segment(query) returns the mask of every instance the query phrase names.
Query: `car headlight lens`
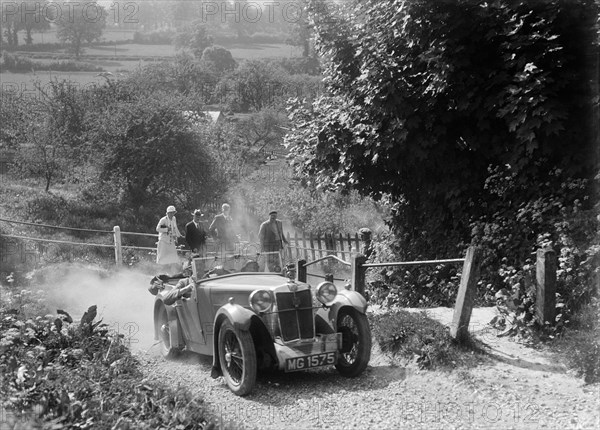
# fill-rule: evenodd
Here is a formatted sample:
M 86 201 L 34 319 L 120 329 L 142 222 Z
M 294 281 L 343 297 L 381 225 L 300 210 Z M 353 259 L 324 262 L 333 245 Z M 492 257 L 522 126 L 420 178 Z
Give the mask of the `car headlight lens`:
M 272 297 L 269 291 L 263 290 L 257 290 L 252 292 L 249 298 L 249 302 L 251 307 L 257 312 L 265 312 L 271 308 L 273 301 Z
M 321 303 L 326 305 L 332 302 L 335 298 L 337 294 L 337 288 L 333 283 L 329 282 L 323 282 L 317 286 L 317 298 Z

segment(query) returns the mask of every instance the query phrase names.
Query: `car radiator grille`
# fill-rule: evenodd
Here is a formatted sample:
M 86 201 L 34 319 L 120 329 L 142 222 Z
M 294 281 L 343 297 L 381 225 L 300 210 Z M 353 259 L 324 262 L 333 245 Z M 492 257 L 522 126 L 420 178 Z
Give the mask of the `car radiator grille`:
M 283 341 L 289 341 L 299 339 L 309 339 L 314 337 L 314 323 L 312 307 L 312 298 L 309 290 L 294 292 L 281 292 L 276 294 L 276 298 L 281 334 Z

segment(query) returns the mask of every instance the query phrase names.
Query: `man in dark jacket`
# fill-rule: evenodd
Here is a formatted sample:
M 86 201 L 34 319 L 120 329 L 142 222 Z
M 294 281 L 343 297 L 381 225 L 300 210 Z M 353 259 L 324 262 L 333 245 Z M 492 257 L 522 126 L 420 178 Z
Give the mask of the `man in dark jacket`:
M 205 252 L 206 235 L 207 235 L 203 225 L 202 220 L 203 215 L 199 209 L 196 209 L 193 213 L 193 220 L 186 224 L 185 229 L 185 238 L 188 245 L 194 254 L 204 254 Z
M 279 272 L 282 268 L 280 259 L 281 251 L 288 242 L 283 233 L 282 222 L 277 219 L 277 211 L 273 210 L 269 212 L 269 219 L 261 224 L 258 233 L 262 254 L 259 264 L 264 271 L 265 262 L 268 270 Z M 280 254 L 272 254 L 276 252 Z
M 226 203 L 222 205 L 222 213 L 215 216 L 209 228 L 209 231 L 212 237 L 216 240 L 222 251 L 232 252 L 234 248 L 234 238 L 235 236 L 233 230 L 232 219 L 230 215 L 230 205 Z

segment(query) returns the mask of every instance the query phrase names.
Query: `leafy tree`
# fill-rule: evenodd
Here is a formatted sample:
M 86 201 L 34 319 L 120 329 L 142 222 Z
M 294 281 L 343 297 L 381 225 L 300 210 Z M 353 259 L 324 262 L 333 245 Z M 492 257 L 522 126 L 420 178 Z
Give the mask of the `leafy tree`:
M 245 142 L 246 146 L 253 149 L 256 152 L 260 152 L 266 149 L 272 149 L 282 150 L 281 146 L 283 142 L 283 137 L 287 129 L 287 119 L 283 114 L 276 110 L 271 108 L 267 108 L 252 114 L 247 118 L 239 122 L 237 128 L 237 133 L 240 139 Z
M 170 24 L 169 3 L 159 0 L 145 0 L 147 1 L 136 3 L 138 8 L 136 16 L 142 29 L 147 30 L 158 30 L 166 27 Z
M 25 30 L 26 34 L 25 40 L 28 45 L 33 43 L 32 33 L 50 29 L 50 19 L 54 19 L 56 17 L 50 16 L 52 8 L 47 8 L 48 0 L 27 0 L 29 1 L 24 1 L 19 4 L 21 14 L 20 15 L 21 27 Z
M 187 103 L 180 96 L 157 93 L 150 97 L 146 96 L 119 102 L 105 111 L 99 124 L 100 138 L 99 152 L 103 157 L 102 179 L 119 185 L 122 190 L 122 201 L 137 215 L 142 215 L 145 208 L 152 207 L 156 203 L 168 199 L 187 207 L 193 207 L 203 201 L 209 201 L 222 193 L 228 182 L 220 172 L 220 166 L 215 162 L 210 147 L 185 116 L 182 107 Z
M 18 46 L 18 32 L 20 28 L 20 16 L 18 3 L 12 1 L 2 0 L 0 3 L 0 16 L 3 32 L 3 33 L 9 46 Z
M 88 0 L 81 2 L 75 1 L 64 2 L 67 10 L 62 12 L 57 23 L 57 36 L 60 41 L 70 43 L 70 49 L 78 59 L 82 51 L 82 44 L 86 42 L 90 43 L 100 38 L 106 25 L 106 10 L 98 4 L 96 0 Z
M 213 39 L 207 32 L 206 26 L 199 20 L 192 22 L 192 24 L 185 27 L 175 36 L 175 45 L 179 48 L 184 48 L 188 49 L 193 53 L 195 57 L 200 58 L 203 54 L 204 50 L 212 45 Z
M 230 0 L 226 7 L 224 2 L 221 6 L 229 8 L 227 9 L 233 12 L 226 15 L 227 24 L 236 34 L 237 40 L 242 40 L 248 37 L 254 26 L 253 21 L 255 17 L 256 9 L 261 7 L 256 3 L 245 0 Z
M 85 162 L 88 147 L 86 138 L 87 128 L 85 102 L 79 89 L 68 82 L 55 80 L 43 87 L 38 83 L 36 87 L 40 97 L 36 99 L 28 99 L 24 97 L 18 100 L 18 110 L 20 114 L 17 124 L 21 126 L 23 131 L 17 134 L 18 152 L 16 163 L 18 174 L 44 178 L 45 191 L 49 192 L 51 186 L 56 180 L 66 178 L 72 174 L 74 165 Z
M 471 241 L 471 226 L 475 220 L 489 221 L 498 215 L 515 220 L 521 207 L 541 195 L 553 195 L 568 178 L 593 178 L 597 160 L 591 139 L 592 97 L 590 89 L 595 32 L 593 26 L 599 10 L 593 1 L 512 2 L 503 0 L 442 2 L 427 0 L 415 2 L 369 0 L 354 2 L 352 14 L 339 13 L 315 25 L 317 47 L 325 59 L 326 94 L 310 106 L 299 100 L 289 110 L 295 129 L 286 140 L 295 158 L 295 167 L 308 184 L 338 188 L 354 188 L 377 199 L 389 193 L 394 214 L 391 221 L 404 254 L 399 257 L 451 255 Z M 526 234 L 511 237 L 530 252 L 539 230 Z M 588 186 L 574 190 L 565 203 L 590 195 L 589 180 Z
M 202 53 L 201 62 L 217 76 L 221 75 L 224 73 L 232 71 L 237 65 L 236 61 L 234 60 L 230 51 L 220 46 L 216 45 L 207 47 Z
M 233 71 L 224 76 L 220 81 L 215 90 L 215 102 L 226 103 L 231 110 L 239 112 L 258 112 L 266 108 L 282 108 L 288 98 L 301 96 L 311 100 L 319 90 L 320 78 L 306 75 L 290 75 L 286 72 L 276 63 L 265 60 L 246 60 Z
M 211 69 L 207 68 L 203 63 L 196 62 L 190 54 L 181 53 L 176 56 L 174 61 L 151 64 L 138 69 L 131 73 L 125 81 L 132 90 L 144 93 L 150 93 L 158 91 L 175 92 L 195 98 L 199 105 L 193 108 L 197 110 L 201 109 L 201 105 L 209 102 L 213 95 L 218 79 Z

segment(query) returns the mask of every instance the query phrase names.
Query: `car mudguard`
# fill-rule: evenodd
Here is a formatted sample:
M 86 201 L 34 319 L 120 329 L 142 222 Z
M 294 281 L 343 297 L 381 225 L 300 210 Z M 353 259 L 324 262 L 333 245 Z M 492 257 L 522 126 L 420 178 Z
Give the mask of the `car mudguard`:
M 218 341 L 220 328 L 223 321 L 227 318 L 238 330 L 248 331 L 253 317 L 257 315 L 255 313 L 235 303 L 227 303 L 220 308 L 215 315 L 213 335 L 213 365 L 211 375 L 214 379 L 223 375 L 220 366 L 218 347 Z
M 160 306 L 164 306 L 166 310 L 169 323 L 169 329 L 171 334 L 173 334 L 172 339 L 176 340 L 177 344 L 172 346 L 177 348 L 181 348 L 185 346 L 179 327 L 179 323 L 177 313 L 175 308 L 171 306 L 165 305 L 161 299 L 157 297 L 155 301 L 154 310 L 154 339 L 157 340 L 159 339 L 159 332 L 160 328 L 157 323 L 157 316 L 158 310 Z
M 330 305 L 329 312 L 329 320 L 334 328 L 336 327 L 337 321 L 337 316 L 341 307 L 350 306 L 354 308 L 362 314 L 365 314 L 368 304 L 367 300 L 359 293 L 355 291 L 347 290 L 344 289 L 339 291 L 334 302 Z

